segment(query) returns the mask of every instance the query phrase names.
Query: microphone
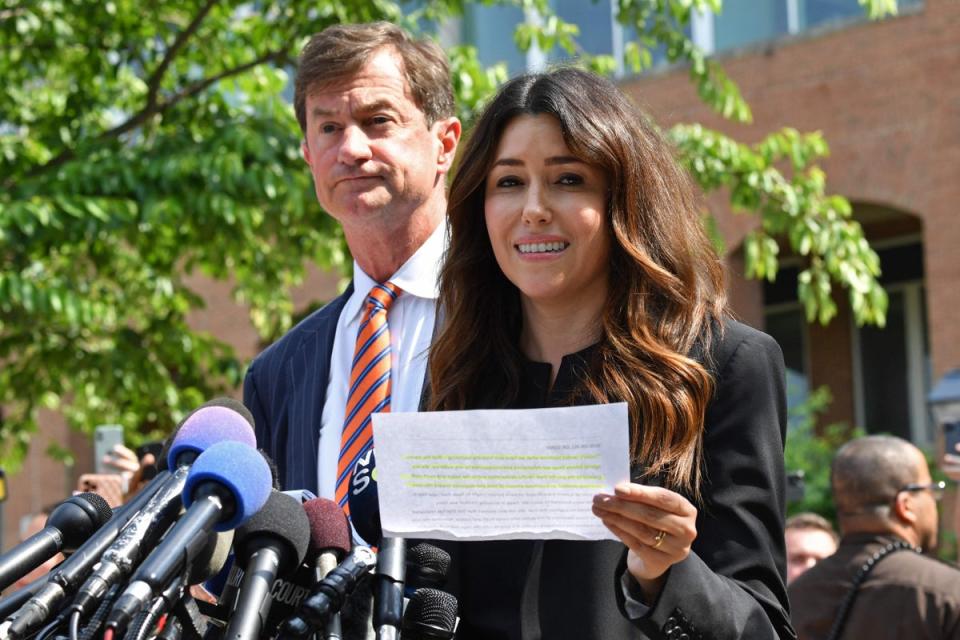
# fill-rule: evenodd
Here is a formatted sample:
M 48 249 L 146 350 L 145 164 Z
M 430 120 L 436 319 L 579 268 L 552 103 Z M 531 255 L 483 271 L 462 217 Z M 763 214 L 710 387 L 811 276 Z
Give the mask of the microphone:
M 68 558 L 48 574 L 46 583 L 20 608 L 7 631 L 7 637 L 16 640 L 26 637 L 39 628 L 57 610 L 68 594 L 78 587 L 94 565 L 117 536 L 121 529 L 141 510 L 170 477 L 170 471 L 161 471 L 153 480 L 130 501 L 114 511 L 112 518 L 95 533 Z
M 106 627 L 114 629 L 114 635 L 119 636 L 135 614 L 197 556 L 205 539 L 200 534 L 210 530 L 223 531 L 232 529 L 246 521 L 262 508 L 271 491 L 270 471 L 264 458 L 253 448 L 243 443 L 226 441 L 215 443 L 198 456 L 187 477 L 183 492 L 183 501 L 188 510 L 134 573 L 128 586 L 115 604 L 107 619 Z
M 345 513 L 332 499 L 316 498 L 303 503 L 303 508 L 310 525 L 310 554 L 316 567 L 317 579 L 322 579 L 334 569 L 351 548 L 350 528 Z
M 222 571 L 230 556 L 235 535 L 233 530 L 219 532 L 208 532 L 207 537 L 207 542 L 201 551 L 193 560 L 187 573 L 187 585 L 200 584 Z
M 447 551 L 426 542 L 421 542 L 408 550 L 406 564 L 406 584 L 405 593 L 409 598 L 418 588 L 440 588 L 444 586 L 451 561 L 451 556 Z
M 112 510 L 103 498 L 95 493 L 83 493 L 67 499 L 61 503 L 51 512 L 43 529 L 0 556 L 0 590 L 5 589 L 12 584 L 60 551 L 68 554 L 74 551 L 112 517 Z
M 399 537 L 383 537 L 380 520 L 377 483 L 375 477 L 375 456 L 372 448 L 359 459 L 351 476 L 348 498 L 352 522 L 358 533 L 365 540 L 380 540 L 378 550 L 378 560 L 375 574 L 373 620 L 377 640 L 397 640 L 403 613 L 403 601 L 406 564 L 406 544 L 404 539 Z
M 139 639 L 148 637 L 164 614 L 170 611 L 178 601 L 184 596 L 189 585 L 200 583 L 222 570 L 230 552 L 234 535 L 233 530 L 224 532 L 209 532 L 206 536 L 206 542 L 202 550 L 193 560 L 190 566 L 183 574 L 175 577 L 161 592 L 148 609 L 141 612 L 131 625 L 131 630 L 126 637 Z M 84 631 L 84 637 L 93 637 L 98 629 L 106 611 L 102 611 L 102 616 L 95 615 Z M 168 618 L 168 624 L 174 619 Z
M 315 498 L 303 503 L 302 508 L 309 523 L 309 546 L 305 560 L 292 576 L 284 576 L 275 580 L 269 594 L 272 603 L 262 633 L 267 636 L 275 633 L 281 622 L 295 613 L 303 601 L 321 580 L 336 567 L 338 562 L 349 552 L 351 545 L 350 528 L 343 510 L 331 499 Z M 245 572 L 238 565 L 233 565 L 220 593 L 218 605 L 224 618 L 228 617 L 228 612 L 236 609 L 237 594 Z M 329 635 L 338 629 L 335 613 L 331 618 L 325 631 Z
M 314 583 L 326 577 L 351 549 L 351 537 L 350 526 L 345 513 L 335 501 L 318 498 L 304 504 L 304 508 L 310 521 L 311 531 L 311 544 L 310 553 L 313 557 L 315 579 Z M 329 617 L 324 629 L 324 637 L 330 640 L 342 639 L 340 612 L 334 612 Z
M 69 558 L 48 574 L 48 580 L 40 589 L 19 611 L 8 631 L 8 636 L 14 640 L 24 637 L 39 628 L 61 604 L 68 594 L 78 587 L 127 523 L 144 508 L 154 494 L 170 480 L 172 474 L 167 468 L 168 455 L 161 453 L 158 474 L 129 501 L 114 511 L 114 516 Z M 231 409 L 242 416 L 252 429 L 253 419 L 249 412 L 241 403 L 229 398 L 216 398 L 206 403 L 187 416 L 177 427 L 167 441 L 164 448 L 168 451 L 179 434 L 179 430 L 194 414 L 208 406 L 221 406 Z
M 281 626 L 280 636 L 304 637 L 313 630 L 323 627 L 331 615 L 341 609 L 346 598 L 354 589 L 358 581 L 377 565 L 377 556 L 370 548 L 363 546 L 355 546 L 347 557 L 321 581 L 317 585 L 313 592 L 302 602 L 297 615 L 287 619 Z
M 244 576 L 235 605 L 226 630 L 222 638 L 226 640 L 252 640 L 259 638 L 265 626 L 272 602 L 271 594 L 274 583 L 278 575 L 288 576 L 299 566 L 305 557 L 310 539 L 310 524 L 301 503 L 292 497 L 274 490 L 261 510 L 237 530 L 234 544 L 236 561 L 244 566 Z
M 402 636 L 404 640 L 451 640 L 454 636 L 456 628 L 458 603 L 456 598 L 450 594 L 433 588 L 421 588 L 416 591 L 409 601 L 402 622 Z
M 169 452 L 181 428 L 188 422 L 192 420 L 195 414 L 209 407 L 222 407 L 231 410 L 242 417 L 252 430 L 255 424 L 252 414 L 241 402 L 229 397 L 217 397 L 204 403 L 185 416 L 166 440 L 156 462 L 158 471 L 169 470 Z
M 110 587 L 129 576 L 148 550 L 153 548 L 180 513 L 182 502 L 182 493 L 188 477 L 190 466 L 202 452 L 218 442 L 239 442 L 251 447 L 256 444 L 253 430 L 241 414 L 225 406 L 205 406 L 194 411 L 181 425 L 167 455 L 167 466 L 174 470 L 169 481 L 162 486 L 144 508 L 123 530 L 104 555 L 99 565 L 87 579 L 78 592 L 71 609 L 82 617 L 90 615 L 103 599 Z

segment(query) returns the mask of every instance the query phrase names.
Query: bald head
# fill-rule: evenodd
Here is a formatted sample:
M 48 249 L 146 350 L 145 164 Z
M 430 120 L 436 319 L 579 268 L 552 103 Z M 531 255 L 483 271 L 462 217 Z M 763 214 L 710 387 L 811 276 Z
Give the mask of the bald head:
M 895 498 L 899 489 L 907 484 L 917 482 L 926 469 L 926 462 L 921 452 L 912 444 L 900 438 L 889 436 L 867 436 L 850 441 L 839 449 L 833 461 L 831 472 L 832 490 L 838 513 L 841 517 L 861 513 L 869 508 L 889 505 Z

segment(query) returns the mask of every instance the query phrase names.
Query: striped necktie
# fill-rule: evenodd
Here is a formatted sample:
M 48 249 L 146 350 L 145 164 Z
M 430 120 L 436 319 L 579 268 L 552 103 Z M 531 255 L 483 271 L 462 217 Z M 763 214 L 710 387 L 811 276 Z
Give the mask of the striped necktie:
M 354 357 L 351 368 L 350 386 L 347 398 L 345 419 L 342 433 L 335 496 L 337 502 L 349 516 L 348 492 L 351 477 L 358 460 L 373 446 L 371 419 L 372 413 L 389 411 L 391 400 L 391 379 L 390 333 L 387 322 L 387 312 L 401 291 L 395 284 L 388 283 L 375 285 L 366 298 L 357 337 Z

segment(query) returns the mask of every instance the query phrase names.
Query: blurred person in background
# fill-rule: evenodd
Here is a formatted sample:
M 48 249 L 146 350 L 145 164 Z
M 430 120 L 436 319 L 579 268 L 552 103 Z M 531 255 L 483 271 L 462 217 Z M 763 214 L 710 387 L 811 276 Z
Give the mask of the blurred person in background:
M 51 504 L 44 507 L 38 512 L 24 516 L 20 521 L 19 542 L 23 542 L 43 529 L 50 514 L 59 504 Z M 13 586 L 13 590 L 18 590 L 43 576 L 64 559 L 62 553 L 57 553 L 34 569 L 17 580 Z
M 828 638 L 869 638 L 873 640 L 913 638 L 936 639 L 960 638 L 960 570 L 929 555 L 935 550 L 938 534 L 937 501 L 943 496 L 944 482 L 933 482 L 924 454 L 911 443 L 893 436 L 868 436 L 850 441 L 838 450 L 831 468 L 832 490 L 842 537 L 836 553 L 824 559 L 794 580 L 788 587 L 794 625 L 801 640 L 822 640 Z
M 787 554 L 787 580 L 788 584 L 819 561 L 833 554 L 837 548 L 839 537 L 828 520 L 818 514 L 810 512 L 803 512 L 795 515 L 787 519 L 785 525 L 785 538 Z

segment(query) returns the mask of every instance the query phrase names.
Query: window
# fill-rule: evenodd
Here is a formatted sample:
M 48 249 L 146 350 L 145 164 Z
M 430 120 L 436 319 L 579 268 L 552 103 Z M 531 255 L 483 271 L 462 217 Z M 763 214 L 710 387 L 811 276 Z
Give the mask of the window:
M 516 26 L 524 22 L 524 12 L 519 7 L 503 6 L 487 6 L 469 3 L 466 7 L 463 26 L 463 40 L 477 48 L 480 62 L 486 66 L 490 66 L 500 62 L 506 62 L 510 76 L 521 73 L 527 69 L 526 57 L 516 46 L 513 36 Z
M 613 44 L 614 30 L 620 26 L 613 22 L 611 11 L 611 0 L 603 0 L 596 2 L 585 0 L 553 0 L 551 4 L 554 11 L 564 21 L 577 24 L 581 30 L 577 39 L 578 43 L 586 53 L 594 55 L 609 54 L 614 50 Z M 567 55 L 563 49 L 555 48 L 550 54 L 550 60 L 559 60 L 566 59 Z
M 730 50 L 772 40 L 829 23 L 867 19 L 865 8 L 856 0 L 724 0 L 720 14 L 693 14 L 687 33 L 699 47 L 708 53 Z M 536 53 L 525 55 L 517 50 L 513 38 L 516 26 L 537 17 L 534 13 L 526 14 L 520 7 L 468 4 L 465 8 L 461 41 L 477 46 L 482 64 L 488 65 L 506 61 L 511 76 L 546 62 L 559 62 L 567 59 L 569 55 L 558 47 L 544 55 Z M 635 30 L 621 25 L 615 20 L 616 6 L 614 0 L 549 0 L 553 11 L 564 20 L 579 25 L 580 34 L 577 40 L 584 52 L 591 54 L 612 54 L 618 63 L 619 75 L 623 73 L 622 60 L 623 44 L 636 38 Z M 922 5 L 923 0 L 898 0 L 900 11 Z M 665 54 L 662 48 L 652 52 L 655 65 L 664 61 Z
M 867 20 L 866 9 L 856 0 L 724 0 L 721 12 L 713 17 L 713 39 L 695 39 L 696 43 L 709 52 L 725 51 L 761 42 L 770 41 L 788 34 L 795 34 L 829 23 Z M 924 0 L 898 0 L 899 11 L 923 5 Z
M 903 437 L 920 445 L 933 443 L 933 426 L 927 412 L 925 399 L 931 383 L 931 374 L 925 298 L 922 245 L 913 241 L 874 244 L 881 261 L 882 272 L 881 281 L 890 296 L 885 328 L 881 329 L 871 326 L 853 327 L 856 422 L 872 433 L 889 433 Z
M 882 330 L 868 325 L 857 329 L 856 348 L 859 356 L 857 376 L 858 380 L 858 421 L 870 433 L 889 433 L 920 444 L 930 444 L 933 440 L 932 426 L 927 417 L 925 399 L 930 383 L 929 367 L 930 363 L 927 339 L 923 286 L 917 283 L 890 288 L 886 325 Z
M 715 15 L 714 28 L 714 40 L 715 52 L 733 49 L 764 41 L 772 40 L 788 33 L 787 6 L 785 0 L 724 0 L 721 13 Z
M 775 339 L 782 350 L 786 369 L 786 386 L 788 410 L 805 403 L 810 393 L 807 359 L 807 338 L 806 323 L 803 311 L 799 304 L 794 303 L 768 307 L 765 313 L 765 332 Z M 794 422 L 802 421 L 803 417 L 794 415 L 791 410 L 789 420 L 790 426 L 794 426 Z

